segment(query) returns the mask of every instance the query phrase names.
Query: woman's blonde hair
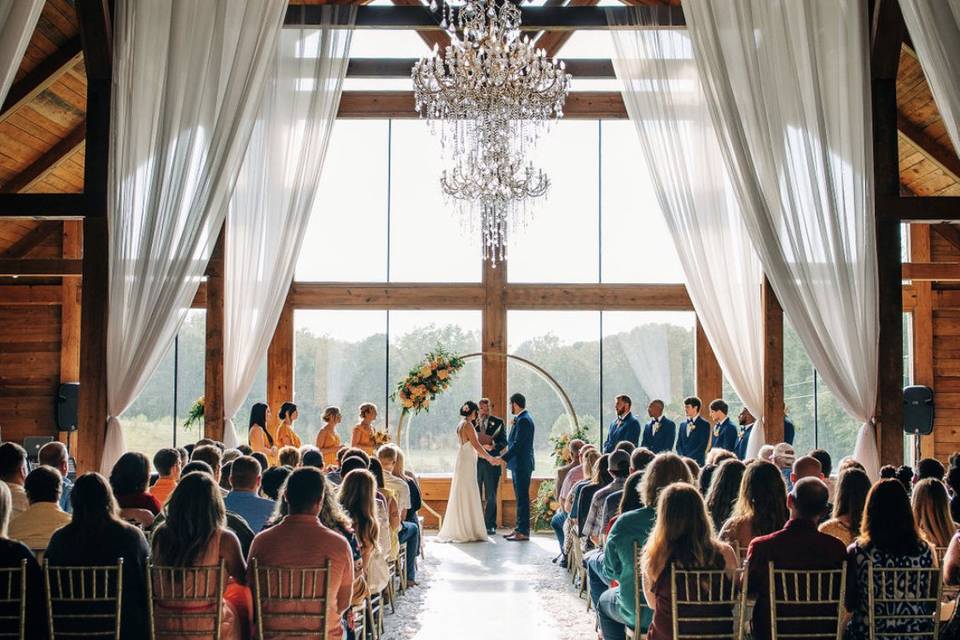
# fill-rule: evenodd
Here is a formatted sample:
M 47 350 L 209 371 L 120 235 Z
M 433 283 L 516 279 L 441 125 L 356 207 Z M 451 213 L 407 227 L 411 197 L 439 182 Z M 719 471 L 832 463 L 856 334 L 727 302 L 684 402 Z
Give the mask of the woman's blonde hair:
M 339 407 L 335 406 L 328 406 L 324 411 L 321 418 L 325 421 L 331 420 L 333 416 L 338 416 L 342 415 Z M 361 405 L 361 414 L 363 408 Z
M 0 538 L 8 538 L 8 528 L 12 506 L 12 497 L 8 486 L 4 482 L 0 482 Z
M 646 468 L 639 489 L 641 499 L 645 507 L 653 508 L 657 507 L 658 495 L 669 486 L 675 483 L 692 483 L 693 479 L 689 469 L 683 458 L 673 453 L 664 452 L 657 455 Z
M 364 417 L 371 411 L 376 411 L 377 409 L 376 405 L 372 403 L 362 403 L 359 407 L 359 414 L 360 418 Z
M 584 479 L 588 479 L 592 477 L 594 472 L 594 468 L 601 455 L 594 447 L 582 453 L 582 464 L 584 472 Z
M 376 492 L 377 482 L 372 473 L 362 469 L 356 469 L 346 474 L 339 488 L 338 499 L 344 510 L 352 520 L 354 532 L 361 546 L 365 548 L 378 548 L 379 524 L 376 515 Z
M 643 574 L 654 582 L 671 562 L 682 568 L 695 569 L 718 569 L 725 566 L 720 544 L 715 537 L 702 496 L 696 488 L 686 483 L 676 483 L 663 490 L 658 500 L 656 521 L 643 550 L 641 559 Z
M 945 547 L 949 545 L 951 539 L 956 532 L 956 526 L 952 520 L 947 492 L 942 482 L 933 478 L 927 478 L 917 483 L 914 488 L 912 496 L 912 509 L 916 523 L 923 537 L 931 544 L 938 547 Z

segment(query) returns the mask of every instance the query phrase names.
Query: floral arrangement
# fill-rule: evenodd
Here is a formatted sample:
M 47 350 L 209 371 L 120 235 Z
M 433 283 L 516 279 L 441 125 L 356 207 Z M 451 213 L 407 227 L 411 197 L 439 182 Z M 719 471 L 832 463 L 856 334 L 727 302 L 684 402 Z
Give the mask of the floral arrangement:
M 551 520 L 559 507 L 559 503 L 554 495 L 555 491 L 555 482 L 552 480 L 545 480 L 540 483 L 533 511 L 534 530 L 539 531 L 551 529 Z
M 390 442 L 391 438 L 388 432 L 373 429 L 373 439 L 374 447 L 377 448 L 381 446 Z
M 563 466 L 571 461 L 569 448 L 569 444 L 572 440 L 577 439 L 588 441 L 588 428 L 578 424 L 573 430 L 564 432 L 558 435 L 551 435 L 549 438 L 554 447 L 554 459 L 557 467 Z
M 399 400 L 404 412 L 412 412 L 417 415 L 420 411 L 429 411 L 430 404 L 437 396 L 448 388 L 457 372 L 462 368 L 464 363 L 461 357 L 450 354 L 440 347 L 427 354 L 422 362 L 410 370 L 407 376 L 397 386 L 390 399 Z
M 205 401 L 203 396 L 200 396 L 193 404 L 187 414 L 184 426 L 189 427 L 201 422 L 204 420 L 204 413 Z

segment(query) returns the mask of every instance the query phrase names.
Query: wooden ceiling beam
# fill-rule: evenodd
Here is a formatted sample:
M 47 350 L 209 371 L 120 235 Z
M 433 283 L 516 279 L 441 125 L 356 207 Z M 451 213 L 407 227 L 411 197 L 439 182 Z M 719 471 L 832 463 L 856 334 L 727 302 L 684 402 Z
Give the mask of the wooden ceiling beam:
M 956 262 L 931 262 L 927 263 L 915 262 L 905 262 L 902 266 L 902 276 L 904 280 L 923 281 L 960 281 L 960 263 Z
M 0 304 L 7 306 L 11 305 L 50 306 L 57 306 L 62 304 L 62 290 L 61 285 L 37 285 L 15 284 L 2 284 L 0 288 Z
M 19 277 L 79 277 L 82 273 L 83 259 L 24 259 L 0 258 L 0 277 L 14 276 Z
M 941 223 L 939 224 L 932 225 L 933 230 L 957 250 L 960 251 L 960 229 L 958 229 L 956 225 L 947 223 Z
M 346 74 L 348 78 L 386 78 L 409 79 L 411 74 L 411 69 L 418 60 L 411 58 L 350 58 Z M 589 59 L 575 59 L 565 60 L 567 72 L 573 75 L 575 79 L 616 79 L 615 71 L 611 60 L 602 58 L 593 58 Z M 685 64 L 689 62 L 684 60 L 668 61 L 668 63 Z
M 75 152 L 78 148 L 84 144 L 86 133 L 86 124 L 83 120 L 61 140 L 26 168 L 2 185 L 0 192 L 7 193 L 23 192 L 42 180 L 47 176 L 65 159 Z
M 337 118 L 350 118 L 354 119 L 377 118 L 412 119 L 420 117 L 415 110 L 413 91 L 343 91 Z M 624 119 L 628 118 L 622 96 L 618 91 L 598 92 L 574 92 L 568 95 L 564 109 L 564 119 Z
M 897 123 L 899 135 L 918 149 L 924 156 L 955 181 L 960 183 L 960 159 L 954 151 L 946 147 L 931 137 L 920 127 L 907 118 L 902 112 L 898 112 Z
M 82 54 L 81 41 L 79 37 L 74 37 L 62 45 L 59 49 L 49 56 L 23 78 L 11 87 L 5 100 L 0 110 L 0 123 L 6 119 L 19 108 L 29 102 L 53 84 L 64 74 L 82 60 Z
M 54 235 L 58 234 L 62 228 L 62 224 L 54 221 L 41 221 L 37 225 L 4 251 L 0 254 L 0 258 L 11 259 L 24 258 L 32 251 Z
M 562 31 L 544 31 L 536 41 L 537 47 L 544 49 L 546 57 L 551 59 L 555 58 L 561 49 L 575 32 L 572 30 L 564 30 Z M 598 0 L 569 0 L 565 6 L 569 7 L 580 6 L 594 6 L 598 4 Z
M 88 209 L 89 198 L 84 193 L 57 193 L 51 194 L 29 193 L 0 193 L 0 218 L 61 219 L 75 219 L 84 217 L 85 213 Z
M 430 51 L 437 49 L 441 55 L 444 55 L 445 49 L 450 43 L 450 38 L 445 32 L 433 30 L 418 30 L 417 34 L 424 42 Z M 419 0 L 392 0 L 394 5 L 400 7 L 415 7 L 428 8 Z
M 884 216 L 903 222 L 932 223 L 945 222 L 960 222 L 960 196 L 910 197 L 901 197 L 877 197 L 876 207 L 878 211 L 882 211 Z

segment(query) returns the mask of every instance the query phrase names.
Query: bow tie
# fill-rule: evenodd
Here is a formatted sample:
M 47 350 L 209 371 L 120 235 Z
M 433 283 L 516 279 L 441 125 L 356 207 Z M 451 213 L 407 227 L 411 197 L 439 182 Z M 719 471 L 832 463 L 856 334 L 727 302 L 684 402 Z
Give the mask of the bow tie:
M 658 431 L 661 425 L 659 420 L 654 420 L 652 424 L 652 429 L 654 434 Z

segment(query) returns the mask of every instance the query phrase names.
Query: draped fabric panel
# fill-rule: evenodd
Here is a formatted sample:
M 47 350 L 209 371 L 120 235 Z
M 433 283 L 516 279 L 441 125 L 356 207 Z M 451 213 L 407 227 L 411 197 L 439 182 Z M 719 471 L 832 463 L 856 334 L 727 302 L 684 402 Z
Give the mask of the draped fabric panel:
M 118 0 L 116 7 L 108 216 L 110 238 L 107 373 L 108 426 L 101 468 L 106 474 L 125 449 L 118 417 L 136 397 L 171 344 L 193 300 L 223 220 L 254 125 L 270 59 L 275 51 L 287 0 L 152 0 Z
M 954 149 L 960 151 L 960 76 L 956 66 L 960 58 L 960 0 L 900 0 L 900 5 L 909 34 L 938 108 L 942 116 Z
M 44 0 L 0 0 L 0 105 L 4 102 L 18 70 L 43 8 Z
M 693 63 L 689 38 L 683 30 L 643 28 L 611 31 L 615 49 L 614 66 L 622 87 L 627 111 L 638 132 L 645 162 L 686 276 L 689 295 L 707 337 L 728 380 L 758 422 L 752 433 L 747 455 L 753 457 L 764 443 L 762 422 L 763 394 L 763 342 L 761 305 L 762 269 L 742 224 L 739 207 L 728 180 L 719 144 Z M 630 13 L 630 23 L 642 25 L 660 10 L 647 7 Z M 615 26 L 615 14 L 610 12 L 607 19 Z
M 859 0 L 800 1 L 790 0 L 684 0 L 683 8 L 695 58 L 728 171 L 748 231 L 770 283 L 818 372 L 847 413 L 863 423 L 853 455 L 877 478 L 879 459 L 873 422 L 877 395 L 878 337 L 877 262 L 874 217 L 867 4 Z
M 321 27 L 301 30 L 284 29 L 271 65 L 255 126 L 227 214 L 225 273 L 224 379 L 225 445 L 234 447 L 239 440 L 231 417 L 239 410 L 252 385 L 258 366 L 265 356 L 284 303 L 316 197 L 325 156 L 338 108 L 348 61 L 352 30 L 334 27 L 354 24 L 356 6 L 325 6 Z

